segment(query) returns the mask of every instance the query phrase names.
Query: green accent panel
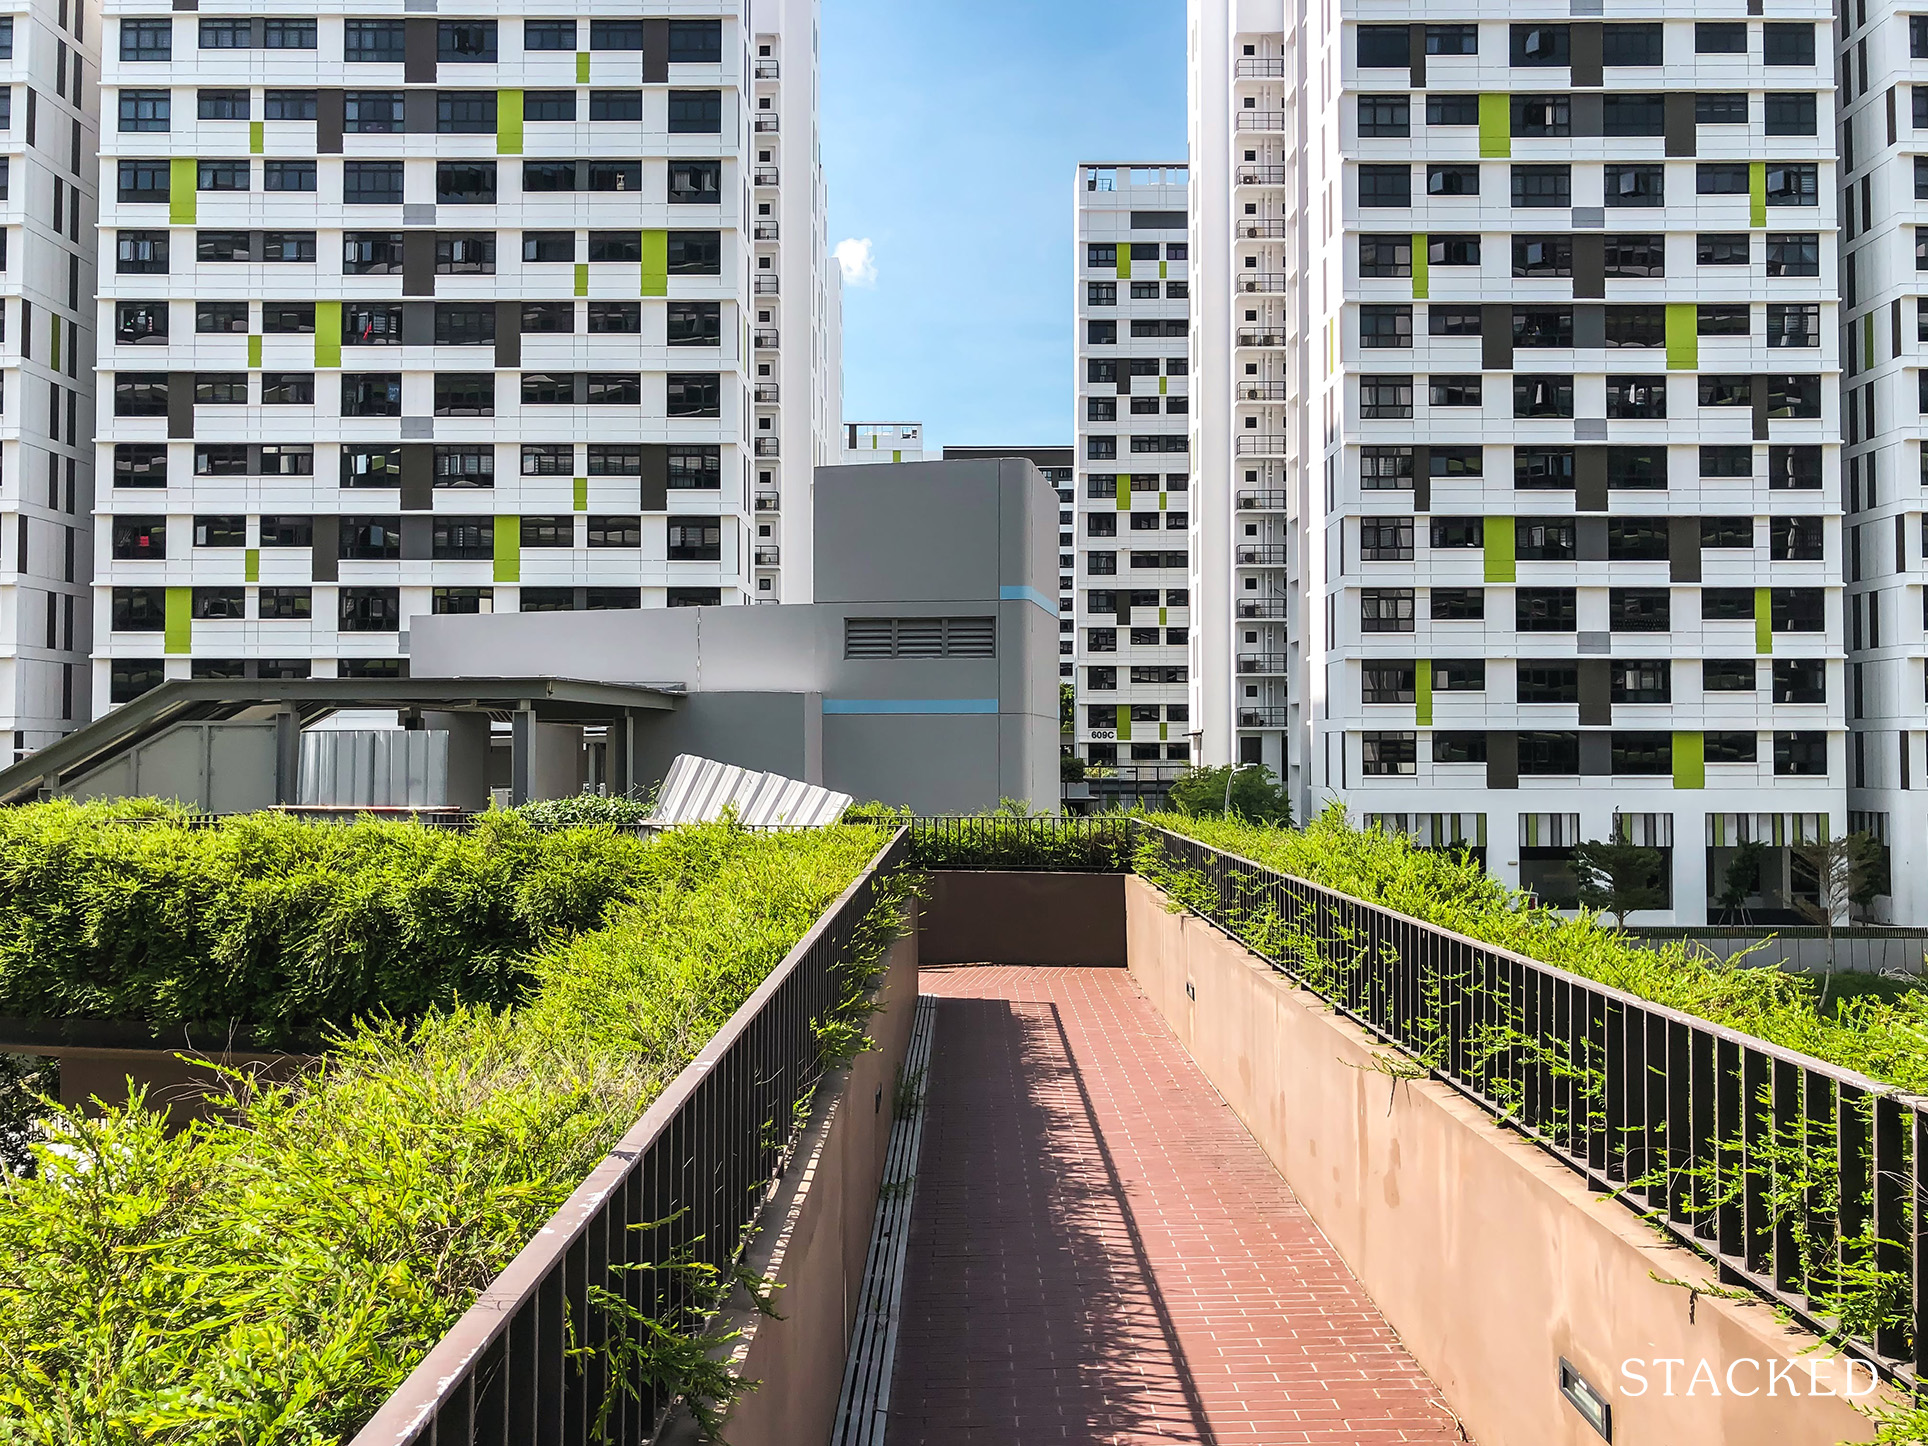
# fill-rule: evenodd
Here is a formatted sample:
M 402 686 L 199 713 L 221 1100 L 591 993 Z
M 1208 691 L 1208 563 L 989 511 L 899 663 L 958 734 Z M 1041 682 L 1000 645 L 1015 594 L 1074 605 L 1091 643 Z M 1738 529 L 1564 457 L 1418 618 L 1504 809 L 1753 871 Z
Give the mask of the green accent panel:
M 1159 609 L 1159 617 L 1158 619 L 1160 627 L 1168 625 L 1168 608 L 1161 606 Z
M 1749 167 L 1750 226 L 1758 228 L 1766 226 L 1766 163 L 1762 161 L 1752 161 Z
M 1115 273 L 1118 279 L 1129 279 L 1131 275 L 1131 266 L 1132 262 L 1128 243 L 1118 243 Z
M 1701 789 L 1705 787 L 1704 733 L 1698 732 L 1674 732 L 1672 742 L 1673 786 L 1677 789 Z
M 588 293 L 588 268 L 586 263 L 575 264 L 574 293 L 576 297 L 586 297 Z
M 62 328 L 60 316 L 49 313 L 50 341 L 50 364 L 53 371 L 58 372 L 61 366 L 61 344 Z
M 1411 270 L 1412 276 L 1412 293 L 1415 300 L 1427 300 L 1429 291 L 1429 267 L 1427 251 L 1427 235 L 1423 233 L 1414 233 L 1411 238 L 1412 246 Z
M 576 84 L 587 84 L 590 80 L 590 56 L 588 52 L 577 52 L 576 59 Z
M 1166 279 L 1168 276 L 1168 263 L 1161 260 L 1159 264 L 1159 273 L 1160 279 Z
M 1162 742 L 1168 740 L 1168 724 L 1162 721 L 1159 726 L 1159 737 Z
M 249 335 L 248 340 L 248 364 L 251 369 L 259 369 L 262 365 L 263 338 L 259 335 Z
M 1131 722 L 1129 705 L 1119 704 L 1117 708 L 1116 719 L 1116 733 L 1119 741 L 1131 741 Z
M 573 499 L 573 510 L 580 512 L 586 512 L 588 504 L 588 486 L 586 478 L 575 478 L 574 482 Z
M 1162 396 L 1167 394 L 1168 386 L 1168 377 L 1161 375 L 1158 379 L 1158 394 Z
M 171 225 L 196 225 L 196 204 L 197 160 L 190 157 L 174 157 L 170 162 L 169 220 Z
M 524 145 L 524 92 L 519 89 L 503 89 L 498 92 L 497 154 L 502 155 L 520 155 Z
M 1755 588 L 1756 654 L 1767 655 L 1772 653 L 1771 597 L 1769 588 Z
M 1864 369 L 1872 370 L 1876 363 L 1875 332 L 1875 316 L 1872 312 L 1863 318 L 1864 342 Z
M 1665 308 L 1665 326 L 1666 364 L 1669 370 L 1695 370 L 1698 365 L 1697 308 L 1694 303 L 1668 303 Z
M 668 292 L 667 230 L 646 229 L 641 232 L 641 295 L 648 297 L 665 297 Z
M 1433 697 L 1430 659 L 1418 659 L 1415 666 L 1416 678 L 1416 727 L 1430 727 L 1433 723 Z
M 264 124 L 258 121 L 250 122 L 250 153 L 256 155 L 264 154 L 265 148 Z
M 1162 512 L 1168 509 L 1168 494 L 1162 491 L 1159 494 L 1159 510 Z
M 1479 154 L 1481 158 L 1510 158 L 1510 95 L 1506 93 L 1482 93 L 1479 97 Z
M 260 548 L 249 548 L 244 551 L 244 581 L 250 583 L 259 583 Z
M 191 587 L 168 587 L 165 591 L 164 626 L 164 653 L 169 654 L 187 654 L 191 648 Z
M 1115 482 L 1116 510 L 1121 511 L 1129 511 L 1131 503 L 1130 480 L 1128 474 L 1116 474 Z
M 1484 581 L 1491 583 L 1509 583 L 1516 581 L 1516 552 L 1513 518 L 1488 516 L 1484 530 Z
M 892 463 L 901 463 L 902 459 L 902 455 L 901 450 L 893 449 L 892 458 Z
M 314 344 L 314 361 L 317 368 L 339 368 L 341 364 L 341 302 L 337 300 L 319 300 L 315 303 L 316 325 Z
M 520 548 L 519 517 L 497 515 L 493 529 L 494 549 L 493 580 L 498 583 L 519 583 Z

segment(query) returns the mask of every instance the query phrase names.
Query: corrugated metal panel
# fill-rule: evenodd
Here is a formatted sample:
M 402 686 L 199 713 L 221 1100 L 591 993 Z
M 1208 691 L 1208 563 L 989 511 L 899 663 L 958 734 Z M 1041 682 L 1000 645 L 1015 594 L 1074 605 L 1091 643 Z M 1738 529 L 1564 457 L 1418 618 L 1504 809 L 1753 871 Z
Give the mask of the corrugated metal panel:
M 308 730 L 301 736 L 298 803 L 305 806 L 351 807 L 440 806 L 448 804 L 449 733 L 443 730 Z
M 653 818 L 655 822 L 672 824 L 714 820 L 733 806 L 739 821 L 750 826 L 819 826 L 835 823 L 852 801 L 851 796 L 777 775 L 750 770 L 690 755 L 678 755 L 661 786 Z

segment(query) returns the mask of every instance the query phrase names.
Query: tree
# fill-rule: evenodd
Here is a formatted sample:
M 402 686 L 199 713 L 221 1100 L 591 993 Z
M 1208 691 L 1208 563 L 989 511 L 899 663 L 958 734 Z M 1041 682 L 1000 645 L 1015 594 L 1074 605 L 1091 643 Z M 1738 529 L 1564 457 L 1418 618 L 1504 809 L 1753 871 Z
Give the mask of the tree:
M 1194 816 L 1231 816 L 1255 823 L 1291 825 L 1292 817 L 1287 790 L 1263 764 L 1192 767 L 1173 782 L 1170 792 L 1171 806 L 1178 812 Z
M 1075 690 L 1072 683 L 1060 682 L 1060 720 L 1061 732 L 1067 734 L 1075 733 L 1076 725 Z
M 1762 891 L 1762 866 L 1768 851 L 1768 844 L 1759 840 L 1746 840 L 1738 843 L 1733 857 L 1724 871 L 1717 903 L 1724 909 L 1738 915 L 1738 923 L 1749 923 L 1746 899 Z
M 1571 865 L 1576 879 L 1579 901 L 1587 908 L 1612 915 L 1618 930 L 1625 930 L 1626 915 L 1636 910 L 1666 907 L 1667 893 L 1663 876 L 1664 860 L 1657 850 L 1619 839 L 1586 841 L 1575 846 Z
M 1085 761 L 1072 751 L 1066 750 L 1060 754 L 1060 779 L 1062 783 L 1078 783 L 1083 781 L 1086 775 Z
M 1823 838 L 1793 846 L 1793 853 L 1812 873 L 1816 897 L 1794 900 L 1797 911 L 1826 930 L 1830 972 L 1839 967 L 1835 957 L 1835 933 L 1838 925 L 1850 922 L 1855 906 L 1865 908 L 1886 884 L 1885 852 L 1879 842 L 1864 832 L 1837 838 Z

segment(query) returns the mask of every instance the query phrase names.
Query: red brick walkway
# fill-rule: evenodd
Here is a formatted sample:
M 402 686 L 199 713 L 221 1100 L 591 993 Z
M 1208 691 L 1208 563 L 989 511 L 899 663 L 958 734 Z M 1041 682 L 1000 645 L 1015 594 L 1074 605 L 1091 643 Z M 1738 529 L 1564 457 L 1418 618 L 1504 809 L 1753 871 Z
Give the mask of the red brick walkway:
M 886 1446 L 1029 1446 L 1033 1443 L 1261 1443 L 1265 1446 L 1358 1446 L 1462 1439 L 1426 1378 L 1239 1121 L 1220 1099 L 1122 969 L 967 967 L 925 970 L 921 987 L 940 996 Z

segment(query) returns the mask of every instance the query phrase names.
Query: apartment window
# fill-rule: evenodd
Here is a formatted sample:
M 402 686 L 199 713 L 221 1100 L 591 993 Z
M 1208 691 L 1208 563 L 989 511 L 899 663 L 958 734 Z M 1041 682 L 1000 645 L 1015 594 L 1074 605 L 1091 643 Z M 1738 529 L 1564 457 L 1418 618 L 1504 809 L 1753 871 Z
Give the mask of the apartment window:
M 1572 245 L 1570 236 L 1514 236 L 1512 243 L 1512 274 L 1517 277 L 1563 278 L 1572 276 Z
M 1424 50 L 1427 55 L 1476 55 L 1478 51 L 1478 26 L 1471 24 L 1435 24 L 1426 26 L 1424 34 Z
M 1409 207 L 1411 203 L 1411 168 L 1407 165 L 1360 165 L 1359 170 L 1359 203 L 1360 207 L 1391 208 Z
M 435 343 L 439 345 L 474 346 L 491 344 L 495 339 L 495 306 L 489 303 L 436 303 L 434 313 Z
M 318 93 L 313 90 L 270 89 L 264 92 L 264 119 L 271 120 L 312 121 L 317 118 Z
M 521 308 L 519 329 L 522 334 L 569 334 L 575 330 L 575 307 L 573 302 L 523 302 Z
M 1415 590 L 1410 588 L 1368 588 L 1361 591 L 1361 631 L 1367 633 L 1409 633 L 1415 631 Z
M 1671 661 L 1663 660 L 1615 661 L 1610 666 L 1610 700 L 1615 703 L 1645 704 L 1665 704 L 1671 702 Z
M 642 92 L 635 90 L 598 90 L 591 92 L 589 118 L 593 121 L 640 121 L 642 117 Z M 693 95 L 719 95 L 715 92 L 672 92 L 672 108 L 676 105 L 675 97 Z M 714 133 L 720 129 L 719 125 L 704 127 L 699 125 L 689 128 Z M 671 132 L 677 131 L 676 117 L 672 115 Z
M 402 344 L 402 308 L 399 304 L 347 302 L 342 307 L 342 343 L 351 346 L 386 346 Z
M 671 274 L 720 276 L 721 232 L 711 231 L 671 231 L 668 236 L 668 269 Z
M 670 90 L 668 98 L 668 131 L 672 134 L 719 134 L 721 130 L 721 92 L 716 90 Z
M 245 405 L 249 400 L 249 381 L 247 372 L 229 373 L 196 373 L 194 384 L 194 400 L 196 405 Z
M 1360 343 L 1363 348 L 1410 348 L 1412 344 L 1412 307 L 1408 305 L 1390 305 L 1368 304 L 1360 307 Z
M 720 302 L 672 301 L 667 306 L 667 341 L 670 346 L 717 346 L 721 344 Z M 590 330 L 640 330 L 640 308 L 638 303 L 609 303 L 604 306 L 604 317 L 613 319 L 618 307 L 625 325 L 598 325 L 598 303 L 590 303 Z
M 1664 134 L 1664 101 L 1662 96 L 1653 94 L 1609 94 L 1603 97 L 1603 133 L 1607 136 L 1660 136 Z
M 1746 233 L 1734 234 L 1702 234 L 1697 239 L 1696 259 L 1698 265 L 1748 265 L 1751 261 L 1750 237 Z
M 203 230 L 195 233 L 196 261 L 208 263 L 246 263 L 252 260 L 252 239 L 247 231 Z
M 1516 348 L 1571 348 L 1573 344 L 1573 313 L 1571 307 L 1516 307 L 1512 314 L 1512 329 L 1513 343 Z M 1476 319 L 1478 308 L 1466 308 Z M 1476 324 L 1469 334 L 1478 334 Z
M 1517 490 L 1574 490 L 1575 453 L 1572 448 L 1550 448 L 1544 449 L 1514 448 L 1514 485 Z
M 435 242 L 435 273 L 441 275 L 493 275 L 495 271 L 495 236 L 493 232 L 461 233 L 437 232 Z
M 431 591 L 432 613 L 439 615 L 474 615 L 493 611 L 493 589 L 488 587 L 435 587 Z
M 1509 61 L 1513 67 L 1559 67 L 1570 65 L 1570 29 L 1566 24 L 1514 24 L 1509 27 Z
M 520 450 L 520 469 L 523 476 L 568 476 L 574 474 L 575 451 L 572 444 L 523 444 Z
M 1430 520 L 1429 545 L 1433 550 L 1478 550 L 1484 547 L 1485 519 L 1480 516 L 1435 516 Z
M 1824 591 L 1818 588 L 1775 588 L 1770 590 L 1770 619 L 1773 632 L 1819 632 L 1824 630 Z
M 720 448 L 714 444 L 671 445 L 668 456 L 668 486 L 670 490 L 716 490 L 721 486 Z M 591 445 L 591 473 L 596 471 L 596 445 Z
M 171 106 L 170 93 L 164 90 L 124 90 L 118 94 L 119 128 L 121 132 L 165 132 L 169 130 Z
M 368 204 L 401 205 L 403 193 L 403 162 L 396 160 L 351 160 L 344 162 L 342 199 L 345 204 Z
M 113 558 L 117 560 L 163 560 L 166 556 L 166 517 L 122 515 L 113 519 L 111 545 Z
M 572 405 L 575 399 L 574 376 L 568 373 L 545 373 L 523 372 L 520 381 L 522 405 Z
M 1819 375 L 1775 375 L 1766 378 L 1768 414 L 1772 417 L 1806 419 L 1820 418 L 1821 413 L 1821 389 Z
M 1827 734 L 1821 731 L 1776 731 L 1773 736 L 1774 772 L 1776 776 L 1806 776 L 1825 777 L 1827 773 Z M 1811 45 L 1812 27 L 1798 27 L 1808 31 Z
M 1433 92 L 1426 96 L 1426 121 L 1429 126 L 1472 126 L 1478 123 L 1478 97 L 1474 94 Z
M 1572 704 L 1578 702 L 1578 668 L 1571 664 L 1555 664 L 1535 665 L 1523 661 L 1516 667 L 1516 701 L 1522 704 Z
M 1514 520 L 1516 555 L 1520 561 L 1566 561 L 1575 558 L 1575 524 L 1572 518 L 1541 518 L 1523 517 Z
M 715 19 L 681 20 L 672 19 L 668 25 L 668 61 L 673 64 L 715 64 L 721 61 L 721 22 Z
M 1743 93 L 1700 93 L 1695 96 L 1695 122 L 1701 125 L 1744 125 L 1748 123 L 1748 95 Z
M 392 516 L 361 516 L 347 515 L 339 518 L 339 540 L 340 556 L 346 560 L 386 561 L 400 559 L 399 518 Z
M 720 417 L 720 377 L 713 373 L 686 374 L 670 373 L 667 378 L 667 415 L 674 417 Z
M 1087 292 L 1086 305 L 1091 306 L 1115 306 L 1117 302 L 1117 287 L 1115 282 L 1087 282 Z
M 1767 307 L 1767 345 L 1772 348 L 1819 346 L 1820 304 L 1814 303 L 1769 303 Z
M 1705 692 L 1755 691 L 1756 666 L 1754 659 L 1717 660 L 1711 659 L 1702 661 L 1702 685 Z
M 1752 407 L 1752 379 L 1746 375 L 1702 374 L 1698 379 L 1698 400 L 1701 407 Z
M 370 20 L 349 19 L 345 23 L 344 60 L 351 63 L 403 63 L 405 59 L 405 23 L 401 20 L 378 19 Z
M 524 49 L 528 51 L 560 51 L 571 52 L 577 50 L 577 22 L 573 20 L 525 20 L 523 24 Z
M 1908 17 L 1908 26 L 1911 58 L 1928 58 L 1928 15 L 1914 15 Z
M 524 122 L 535 121 L 572 122 L 576 119 L 576 93 L 572 91 L 525 91 L 524 100 Z
M 1568 95 L 1516 95 L 1511 98 L 1511 128 L 1514 135 L 1524 137 L 1562 137 L 1571 135 L 1571 101 Z
M 1751 308 L 1747 303 L 1731 304 L 1703 304 L 1697 307 L 1696 318 L 1697 334 L 1703 336 L 1749 335 L 1751 330 Z
M 147 160 L 122 160 L 118 162 L 118 199 L 125 203 L 162 204 L 168 201 L 170 192 L 168 160 L 163 159 Z
M 167 62 L 172 58 L 172 20 L 124 20 L 120 21 L 120 59 L 124 62 Z
M 592 262 L 638 262 L 642 259 L 641 233 L 637 231 L 591 231 L 589 235 L 587 259 Z
M 1667 631 L 1670 627 L 1670 595 L 1666 588 L 1628 588 L 1609 588 L 1609 626 L 1612 631 Z
M 720 204 L 721 160 L 670 160 L 667 200 L 672 204 Z M 615 186 L 599 187 L 592 185 L 592 189 L 640 189 L 640 163 L 633 163 L 637 180 L 633 186 Z
M 497 198 L 497 165 L 491 161 L 438 161 L 436 171 L 436 199 L 438 203 L 457 204 L 494 204 Z
M 434 378 L 434 414 L 438 416 L 459 417 L 486 417 L 494 415 L 494 373 L 437 373 Z
M 438 515 L 433 518 L 431 536 L 431 558 L 439 560 L 488 560 L 494 556 L 494 519 L 490 517 L 468 517 L 449 515 Z
M 1483 732 L 1437 730 L 1431 736 L 1432 759 L 1435 764 L 1450 763 L 1485 764 L 1488 758 L 1487 735 Z
M 1360 381 L 1360 416 L 1367 419 L 1403 419 L 1412 417 L 1413 399 L 1413 385 L 1411 376 L 1363 376 Z
M 1572 632 L 1576 630 L 1576 590 L 1572 588 L 1515 588 L 1515 626 L 1517 631 Z
M 1357 32 L 1357 65 L 1361 68 L 1405 68 L 1409 65 L 1410 57 L 1407 27 L 1403 25 L 1359 25 Z
M 1747 54 L 1747 25 L 1742 22 L 1700 22 L 1695 24 L 1695 53 L 1700 54 Z
M 1407 138 L 1410 132 L 1410 101 L 1406 95 L 1389 96 L 1361 96 L 1358 101 L 1358 126 L 1360 137 Z
M 401 454 L 398 447 L 343 446 L 341 453 L 340 485 L 344 488 L 366 487 L 393 488 L 400 486 Z
M 1484 618 L 1484 594 L 1481 588 L 1452 588 L 1432 587 L 1429 598 L 1429 617 L 1435 621 L 1478 621 Z
M 522 165 L 522 188 L 525 193 L 540 193 L 573 191 L 579 188 L 581 164 L 574 160 L 525 160 Z
M 1604 204 L 1609 207 L 1658 207 L 1664 203 L 1664 167 L 1657 164 L 1608 164 L 1604 171 Z
M 566 515 L 523 516 L 520 520 L 520 542 L 522 547 L 532 549 L 568 549 L 574 546 L 574 517 Z
M 1778 561 L 1801 560 L 1823 560 L 1823 534 L 1822 519 L 1810 516 L 1785 516 L 1769 518 L 1770 560 Z
M 1669 556 L 1669 535 L 1666 518 L 1651 516 L 1610 518 L 1607 524 L 1607 555 L 1609 561 L 1666 561 Z
M 249 331 L 249 307 L 247 302 L 198 302 L 195 306 L 195 329 L 197 333 L 222 333 L 245 334 Z
M 1428 378 L 1428 398 L 1430 407 L 1479 407 L 1482 403 L 1482 377 L 1477 374 L 1440 374 Z
M 111 626 L 114 631 L 163 631 L 165 624 L 165 587 L 114 587 L 110 593 Z
M 497 22 L 490 20 L 440 20 L 437 25 L 437 59 L 444 63 L 495 63 L 498 58 Z
M 168 378 L 166 373 L 121 372 L 114 375 L 114 415 L 125 417 L 166 417 L 168 410 Z
M 592 20 L 590 27 L 590 50 L 641 51 L 644 47 L 644 22 L 639 19 L 611 19 L 607 20 Z
M 1814 277 L 1819 275 L 1819 235 L 1814 233 L 1777 234 L 1769 233 L 1766 238 L 1766 272 L 1767 276 Z
M 523 235 L 522 258 L 525 263 L 570 262 L 575 258 L 575 232 L 524 231 Z
M 1815 26 L 1810 23 L 1768 23 L 1763 25 L 1763 57 L 1765 65 L 1812 67 L 1815 63 Z
M 642 542 L 642 525 L 640 516 L 616 516 L 590 515 L 587 521 L 587 547 L 592 548 L 640 549 Z
M 638 406 L 641 402 L 641 379 L 638 373 L 590 373 L 586 378 L 586 400 L 589 405 L 613 405 Z M 718 415 L 715 411 L 688 413 L 679 413 L 672 407 L 668 415 Z
M 338 593 L 338 628 L 342 632 L 399 631 L 399 589 L 388 587 L 341 587 Z
M 720 518 L 710 517 L 679 516 L 670 518 L 667 529 L 667 556 L 670 561 L 720 561 L 722 528 Z
M 1513 165 L 1511 169 L 1512 205 L 1517 208 L 1568 208 L 1572 205 L 1570 167 L 1565 165 Z
M 1412 237 L 1408 234 L 1394 235 L 1361 235 L 1359 239 L 1360 272 L 1363 277 L 1406 277 L 1411 275 L 1412 251 Z
M 264 47 L 270 49 L 298 49 L 313 50 L 318 48 L 318 22 L 313 18 L 269 18 L 263 22 L 263 35 Z
M 401 133 L 404 121 L 404 106 L 403 93 L 399 91 L 352 90 L 344 92 L 344 131 L 348 133 Z
M 341 414 L 346 417 L 401 416 L 401 378 L 399 374 L 343 374 L 341 378 Z
M 168 339 L 168 311 L 166 301 L 122 301 L 116 303 L 115 343 L 119 345 L 166 344 Z
M 264 189 L 273 192 L 315 192 L 317 188 L 317 163 L 312 159 L 296 160 L 268 160 L 264 162 Z
M 1775 446 L 1769 449 L 1769 489 L 1774 490 L 1815 490 L 1821 487 L 1822 469 L 1821 447 L 1813 445 Z
M 1405 776 L 1416 772 L 1417 735 L 1413 732 L 1366 731 L 1361 733 L 1361 771 L 1364 776 Z
M 1765 133 L 1769 136 L 1815 136 L 1818 130 L 1817 97 L 1813 92 L 1795 93 L 1770 93 L 1765 96 Z M 1917 103 L 1922 92 L 1916 90 Z
M 1787 659 L 1774 661 L 1772 667 L 1772 699 L 1777 704 L 1818 704 L 1826 702 L 1826 661 L 1821 659 Z
M 1413 453 L 1411 447 L 1366 446 L 1361 449 L 1360 482 L 1362 490 L 1411 490 L 1413 483 Z
M 1117 246 L 1113 244 L 1087 243 L 1087 267 L 1113 268 L 1117 261 Z
M 1360 556 L 1362 560 L 1411 560 L 1413 556 L 1413 520 L 1409 518 L 1362 518 L 1360 524 Z M 1155 518 L 1157 514 L 1144 514 Z
M 118 487 L 164 487 L 166 483 L 166 444 L 122 443 L 115 445 L 113 455 L 113 486 Z M 119 399 L 117 390 L 116 414 L 120 416 Z
M 497 96 L 495 91 L 441 91 L 436 94 L 437 119 L 436 132 L 444 134 L 494 134 L 497 127 Z
M 1818 165 L 1813 163 L 1771 163 L 1766 166 L 1766 204 L 1770 207 L 1807 207 L 1818 206 Z
M 494 484 L 495 460 L 493 447 L 455 446 L 437 445 L 433 453 L 433 484 L 435 488 L 490 489 Z
M 1571 376 L 1557 375 L 1516 375 L 1513 380 L 1513 415 L 1519 418 L 1569 418 L 1573 417 L 1573 380 Z

